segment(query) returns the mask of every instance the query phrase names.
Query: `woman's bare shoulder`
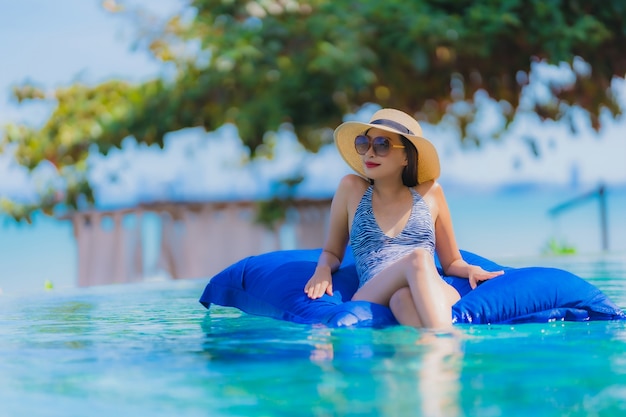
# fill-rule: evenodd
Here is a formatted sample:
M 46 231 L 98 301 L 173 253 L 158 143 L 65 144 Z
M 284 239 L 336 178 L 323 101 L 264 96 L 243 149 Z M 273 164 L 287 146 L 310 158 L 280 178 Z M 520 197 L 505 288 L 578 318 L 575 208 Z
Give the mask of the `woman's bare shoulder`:
M 434 198 L 435 195 L 441 193 L 441 186 L 436 180 L 431 180 L 421 183 L 414 187 L 414 190 L 418 192 L 424 199 L 430 198 Z
M 346 174 L 340 181 L 338 189 L 342 191 L 351 193 L 354 192 L 362 194 L 369 186 L 369 182 L 365 179 L 357 175 L 353 174 Z
M 355 174 L 348 174 L 342 178 L 335 194 L 335 200 L 343 202 L 346 206 L 349 212 L 353 211 L 369 186 L 369 182 L 365 179 Z
M 418 185 L 414 188 L 422 197 L 427 203 L 431 209 L 431 212 L 435 218 L 438 212 L 441 206 L 446 205 L 446 201 L 443 190 L 442 186 L 435 180 L 431 180 Z

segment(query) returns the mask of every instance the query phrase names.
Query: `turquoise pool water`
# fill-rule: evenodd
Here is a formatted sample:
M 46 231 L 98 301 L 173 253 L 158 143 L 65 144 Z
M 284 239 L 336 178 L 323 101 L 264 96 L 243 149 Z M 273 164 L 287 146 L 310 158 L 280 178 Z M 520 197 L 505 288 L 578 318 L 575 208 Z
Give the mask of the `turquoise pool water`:
M 197 301 L 207 280 L 155 282 L 82 289 L 68 289 L 0 296 L 0 416 L 13 416 L 382 416 L 622 416 L 626 414 L 626 322 L 557 322 L 542 324 L 457 326 L 457 336 L 437 336 L 403 327 L 383 329 L 331 329 L 294 324 L 250 316 L 231 308 L 213 307 L 207 312 Z M 599 286 L 622 308 L 626 307 L 626 262 L 619 258 L 546 260 L 564 265 Z

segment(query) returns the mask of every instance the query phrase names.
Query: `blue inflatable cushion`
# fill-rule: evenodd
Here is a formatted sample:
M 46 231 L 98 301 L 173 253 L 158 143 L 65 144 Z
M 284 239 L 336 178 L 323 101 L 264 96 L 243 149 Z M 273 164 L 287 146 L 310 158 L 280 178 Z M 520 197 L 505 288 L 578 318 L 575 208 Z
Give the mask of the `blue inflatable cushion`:
M 246 313 L 306 324 L 322 324 L 332 327 L 354 326 L 365 327 L 382 327 L 398 324 L 388 307 L 364 301 L 350 301 L 358 286 L 358 280 L 351 251 L 349 247 L 341 266 L 333 275 L 333 296 L 326 295 L 316 300 L 309 299 L 302 289 L 314 272 L 321 249 L 276 251 L 243 259 L 233 264 L 210 279 L 200 299 L 201 303 L 208 308 L 213 304 L 238 308 Z M 484 282 L 472 291 L 467 279 L 444 275 L 437 260 L 438 269 L 444 280 L 456 288 L 461 295 L 461 299 L 452 307 L 453 323 L 469 323 L 480 324 L 542 322 L 557 320 L 577 321 L 594 320 L 617 320 L 626 319 L 626 315 L 594 285 L 565 270 L 540 267 L 518 268 L 503 267 L 487 259 L 463 250 L 462 257 L 469 263 L 481 266 L 486 270 L 505 270 L 504 275 Z

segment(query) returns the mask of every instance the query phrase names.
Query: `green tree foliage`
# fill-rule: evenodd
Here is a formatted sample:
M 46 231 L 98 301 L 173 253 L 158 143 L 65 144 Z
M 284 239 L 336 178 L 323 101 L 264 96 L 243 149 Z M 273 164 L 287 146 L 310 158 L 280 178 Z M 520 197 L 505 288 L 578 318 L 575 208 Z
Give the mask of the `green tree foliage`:
M 619 0 L 590 1 L 584 0 L 412 0 L 340 0 L 192 0 L 159 30 L 150 27 L 138 41 L 157 58 L 176 68 L 175 75 L 138 84 L 114 80 L 94 86 L 76 84 L 57 89 L 52 98 L 30 84 L 14 88 L 17 100 L 51 100 L 57 105 L 44 126 L 7 125 L 1 146 L 12 145 L 17 162 L 31 171 L 45 160 L 54 164 L 64 185 L 42 193 L 41 201 L 26 207 L 5 200 L 1 208 L 18 218 L 27 218 L 37 206 L 50 213 L 60 203 L 76 208 L 95 202 L 87 177 L 89 152 L 106 153 L 131 135 L 140 143 L 163 145 L 164 134 L 184 128 L 201 126 L 210 131 L 228 122 L 237 126 L 241 139 L 254 156 L 268 134 L 289 125 L 306 148 L 315 151 L 329 140 L 328 130 L 341 122 L 342 116 L 369 102 L 412 111 L 421 119 L 435 124 L 443 120 L 457 126 L 463 139 L 479 143 L 485 138 L 473 137 L 467 128 L 476 116 L 475 92 L 483 90 L 501 106 L 505 130 L 519 112 L 535 111 L 542 119 L 563 120 L 573 104 L 585 109 L 593 127 L 600 129 L 600 112 L 606 110 L 615 117 L 622 113 L 610 88 L 612 80 L 626 75 L 626 2 Z M 571 64 L 578 58 L 590 64 L 591 72 L 576 72 L 575 82 L 549 85 L 552 99 L 520 104 L 520 97 L 535 62 Z

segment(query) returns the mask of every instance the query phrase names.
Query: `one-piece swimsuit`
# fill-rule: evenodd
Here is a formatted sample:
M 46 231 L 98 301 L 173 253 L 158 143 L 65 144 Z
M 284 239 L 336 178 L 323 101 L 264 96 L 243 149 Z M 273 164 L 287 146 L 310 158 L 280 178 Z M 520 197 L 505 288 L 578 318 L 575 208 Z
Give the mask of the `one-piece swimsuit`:
M 374 216 L 372 203 L 373 187 L 369 186 L 356 209 L 350 235 L 350 243 L 355 261 L 356 268 L 359 279 L 359 288 L 363 286 L 366 282 L 389 265 L 403 257 L 416 248 L 424 248 L 434 255 L 435 249 L 435 237 L 433 221 L 428 206 L 419 193 L 409 187 L 413 197 L 413 204 L 410 216 L 404 228 L 397 236 L 389 237 L 381 230 Z

